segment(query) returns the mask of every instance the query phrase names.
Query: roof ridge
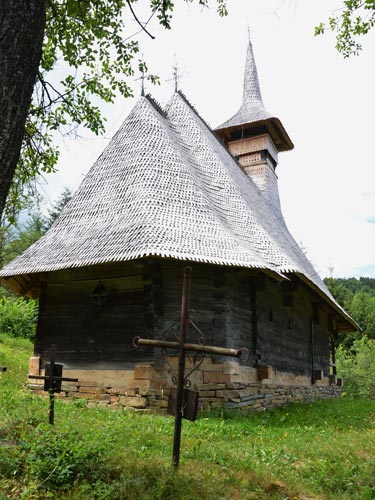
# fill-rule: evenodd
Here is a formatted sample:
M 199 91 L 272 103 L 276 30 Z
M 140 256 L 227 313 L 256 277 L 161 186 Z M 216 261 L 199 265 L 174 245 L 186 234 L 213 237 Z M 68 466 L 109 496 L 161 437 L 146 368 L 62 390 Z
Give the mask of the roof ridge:
M 247 208 L 247 212 L 252 213 L 251 218 L 254 219 L 252 223 L 257 225 L 259 231 L 263 232 L 270 248 L 280 250 L 280 254 L 283 253 L 283 249 L 274 234 L 264 222 L 263 217 L 254 217 L 254 213 L 250 206 L 248 197 L 244 192 L 243 182 L 249 183 L 257 194 L 257 197 L 263 208 L 262 211 L 266 210 L 266 215 L 269 215 L 269 209 L 264 199 L 255 183 L 243 171 L 237 162 L 229 152 L 227 148 L 222 145 L 213 132 L 209 130 L 210 134 L 205 137 L 210 139 L 207 144 L 213 155 L 217 156 L 226 173 L 224 176 L 236 189 L 239 197 Z M 294 259 L 284 253 L 284 257 L 286 262 L 277 264 L 273 263 L 264 256 L 264 248 L 259 252 L 260 249 L 255 245 L 258 258 L 265 260 L 270 267 L 275 266 L 297 271 L 299 268 Z M 195 117 L 196 123 L 196 127 L 204 127 L 205 123 L 200 117 L 189 105 L 186 99 L 182 99 L 188 110 L 193 112 L 192 118 Z M 198 164 L 202 164 L 197 158 L 197 152 L 189 148 L 190 156 L 194 161 L 191 163 Z M 241 237 L 236 231 L 235 226 L 232 229 L 237 238 Z M 233 167 L 228 169 L 228 161 L 233 163 Z M 171 101 L 169 108 L 173 107 L 173 101 Z M 204 137 L 205 131 L 201 129 Z M 173 116 L 171 122 L 174 123 Z M 220 178 L 224 178 L 221 174 Z M 258 213 L 258 209 L 254 212 Z
M 167 119 L 167 115 L 165 110 L 163 109 L 161 105 L 156 99 L 152 97 L 150 93 L 143 97 L 148 100 L 150 103 L 155 109 L 163 118 Z
M 225 151 L 228 155 L 238 166 L 242 171 L 242 167 L 238 159 L 227 147 L 224 140 L 219 136 L 215 132 L 206 121 L 199 113 L 196 109 L 191 103 L 183 92 L 179 90 L 177 93 L 185 102 L 191 109 L 195 114 L 209 130 L 213 137 L 220 145 Z
M 213 129 L 212 128 L 208 123 L 199 113 L 195 107 L 189 100 L 184 93 L 180 90 L 178 90 L 177 93 L 186 103 L 198 117 L 204 124 L 209 130 L 212 134 L 213 133 Z

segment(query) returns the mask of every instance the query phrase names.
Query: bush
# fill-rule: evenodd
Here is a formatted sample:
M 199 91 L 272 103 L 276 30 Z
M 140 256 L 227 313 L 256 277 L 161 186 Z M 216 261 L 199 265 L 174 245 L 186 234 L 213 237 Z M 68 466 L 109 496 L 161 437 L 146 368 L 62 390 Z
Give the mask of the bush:
M 336 356 L 337 369 L 339 374 L 344 380 L 344 388 L 343 395 L 354 398 L 361 399 L 375 399 L 375 340 L 366 338 L 368 336 L 366 336 L 354 341 L 350 349 L 345 349 L 342 345 L 337 349 Z
M 34 338 L 36 329 L 37 313 L 37 305 L 36 301 L 22 298 L 0 297 L 0 331 L 14 337 L 22 337 L 31 340 Z

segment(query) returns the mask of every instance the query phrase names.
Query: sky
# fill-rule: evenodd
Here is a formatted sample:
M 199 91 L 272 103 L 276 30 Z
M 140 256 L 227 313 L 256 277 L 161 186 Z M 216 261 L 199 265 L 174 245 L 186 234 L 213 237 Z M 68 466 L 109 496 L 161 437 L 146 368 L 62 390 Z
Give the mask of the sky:
M 210 10 L 177 0 L 171 31 L 166 31 L 155 23 L 148 24 L 148 30 L 157 38 L 153 40 L 144 33 L 138 35 L 149 71 L 159 75 L 161 86 L 147 85 L 146 90 L 162 105 L 168 101 L 175 89 L 171 71 L 177 60 L 180 73 L 179 87 L 209 125 L 215 127 L 231 117 L 241 105 L 244 67 L 249 28 L 254 51 L 265 108 L 281 120 L 295 146 L 292 151 L 280 154 L 277 170 L 282 210 L 289 229 L 321 276 L 348 277 L 375 276 L 375 168 L 371 145 L 374 138 L 375 30 L 362 39 L 363 50 L 359 56 L 345 59 L 335 50 L 335 40 L 331 32 L 315 38 L 313 28 L 343 5 L 340 0 L 228 0 L 229 15 L 221 19 L 216 12 L 215 0 L 210 0 Z M 135 98 L 126 99 L 119 97 L 114 104 L 101 107 L 107 119 L 107 130 L 102 138 L 81 130 L 79 138 L 58 138 L 61 150 L 57 173 L 46 176 L 42 188 L 47 205 L 56 200 L 65 187 L 75 190 L 91 166 L 134 106 L 140 93 L 140 82 L 135 75 L 133 83 Z M 146 19 L 142 0 L 134 6 L 139 19 Z M 129 35 L 139 30 L 133 20 L 129 25 Z

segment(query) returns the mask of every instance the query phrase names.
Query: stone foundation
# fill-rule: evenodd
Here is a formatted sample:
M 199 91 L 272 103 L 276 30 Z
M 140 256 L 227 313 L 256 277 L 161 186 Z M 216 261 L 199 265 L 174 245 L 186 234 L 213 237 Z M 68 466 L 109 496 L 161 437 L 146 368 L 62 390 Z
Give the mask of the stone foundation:
M 191 389 L 199 392 L 199 409 L 221 408 L 254 410 L 258 411 L 295 402 L 311 402 L 321 399 L 337 398 L 341 396 L 341 388 L 342 382 L 334 377 L 322 377 L 312 385 L 310 377 L 275 371 L 269 366 L 254 367 L 242 366 L 236 361 L 215 362 L 208 356 L 196 371 L 189 377 Z M 175 368 L 177 361 L 176 357 L 168 357 L 169 365 L 156 366 L 145 364 L 134 365 L 131 369 L 121 370 L 82 370 L 64 369 L 63 377 L 77 378 L 79 382 L 64 382 L 60 393 L 56 397 L 68 400 L 83 399 L 91 406 L 107 406 L 111 408 L 122 408 L 136 411 L 166 413 L 171 379 L 168 368 Z M 30 379 L 28 385 L 34 393 L 43 394 L 43 381 Z M 45 374 L 39 367 L 38 357 L 30 359 L 30 375 Z M 192 358 L 186 365 L 187 374 L 195 364 Z

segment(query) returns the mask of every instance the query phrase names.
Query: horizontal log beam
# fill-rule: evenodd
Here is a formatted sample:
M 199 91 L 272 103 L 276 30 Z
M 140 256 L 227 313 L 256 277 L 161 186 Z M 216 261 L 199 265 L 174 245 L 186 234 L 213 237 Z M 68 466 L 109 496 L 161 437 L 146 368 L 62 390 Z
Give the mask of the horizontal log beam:
M 192 351 L 201 353 L 221 355 L 223 356 L 240 357 L 244 354 L 244 349 L 236 349 L 224 348 L 199 344 L 194 344 L 186 343 L 182 346 L 185 351 Z M 180 347 L 180 343 L 171 341 L 164 341 L 149 339 L 144 339 L 139 337 L 135 337 L 133 341 L 134 346 L 137 347 L 142 345 L 149 346 L 174 349 L 178 350 Z
M 44 380 L 48 379 L 52 379 L 55 381 L 61 381 L 78 382 L 78 378 L 71 378 L 55 376 L 51 375 L 53 376 L 47 375 L 48 376 L 34 375 L 29 374 L 28 377 L 29 379 Z

